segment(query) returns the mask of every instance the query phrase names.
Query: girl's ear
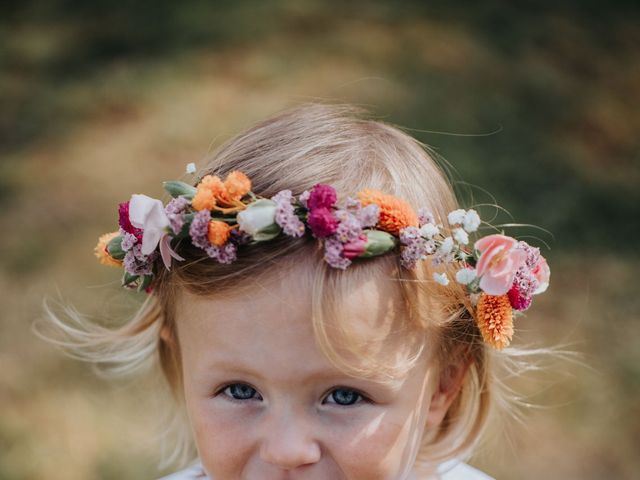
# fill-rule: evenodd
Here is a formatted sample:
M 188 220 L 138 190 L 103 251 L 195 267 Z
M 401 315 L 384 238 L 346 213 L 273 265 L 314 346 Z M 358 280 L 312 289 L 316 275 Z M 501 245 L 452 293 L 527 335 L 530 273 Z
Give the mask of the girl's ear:
M 175 343 L 174 329 L 165 323 L 164 323 L 161 329 L 159 334 L 162 341 L 164 341 L 167 346 L 173 347 Z
M 427 415 L 426 424 L 427 428 L 434 429 L 441 423 L 451 405 L 456 398 L 462 386 L 465 377 L 471 363 L 471 356 L 463 356 L 464 360 L 454 364 L 450 364 L 446 366 L 441 370 L 438 383 L 432 395 L 430 406 Z

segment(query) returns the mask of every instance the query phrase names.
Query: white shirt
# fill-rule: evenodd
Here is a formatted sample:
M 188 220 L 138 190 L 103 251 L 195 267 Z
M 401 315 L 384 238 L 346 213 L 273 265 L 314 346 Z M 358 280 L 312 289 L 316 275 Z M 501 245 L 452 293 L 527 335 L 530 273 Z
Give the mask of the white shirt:
M 458 460 L 454 459 L 441 464 L 437 470 L 441 480 L 495 480 L 494 478 Z M 200 462 L 198 461 L 190 467 L 160 479 L 158 480 L 213 480 L 206 476 L 206 475 Z

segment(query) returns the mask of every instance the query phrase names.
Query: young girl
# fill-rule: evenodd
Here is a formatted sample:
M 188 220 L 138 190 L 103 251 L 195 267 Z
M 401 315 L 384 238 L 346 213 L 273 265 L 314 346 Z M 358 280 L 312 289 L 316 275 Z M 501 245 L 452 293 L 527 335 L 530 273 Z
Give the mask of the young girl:
M 113 366 L 120 372 L 158 365 L 173 395 L 177 422 L 185 418 L 187 440 L 176 444 L 171 459 L 182 458 L 186 468 L 166 479 L 258 479 L 371 480 L 482 479 L 491 478 L 462 462 L 474 451 L 492 408 L 503 400 L 494 369 L 513 336 L 513 316 L 529 307 L 533 296 L 546 290 L 550 271 L 538 249 L 497 232 L 478 233 L 487 230 L 474 210 L 460 210 L 445 175 L 418 141 L 383 122 L 361 119 L 361 112 L 351 107 L 311 104 L 295 108 L 265 120 L 222 146 L 196 176 L 193 164 L 188 165 L 189 182 L 169 181 L 164 186 L 174 199 L 166 203 L 138 194 L 119 206 L 119 230 L 101 237 L 95 252 L 102 263 L 124 268 L 123 284 L 148 296 L 137 316 L 116 331 L 94 326 L 79 317 L 65 322 L 48 309 L 48 317 L 66 338 L 56 340 L 82 359 Z

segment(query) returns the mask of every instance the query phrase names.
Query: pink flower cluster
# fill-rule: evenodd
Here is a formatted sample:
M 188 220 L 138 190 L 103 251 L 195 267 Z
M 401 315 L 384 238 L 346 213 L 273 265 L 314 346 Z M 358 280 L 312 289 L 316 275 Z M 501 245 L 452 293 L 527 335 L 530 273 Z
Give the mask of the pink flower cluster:
M 480 253 L 476 266 L 476 275 L 480 278 L 479 287 L 487 294 L 497 296 L 507 294 L 512 307 L 517 310 L 526 310 L 531 304 L 533 295 L 544 292 L 549 284 L 550 270 L 545 259 L 540 253 L 539 249 L 531 246 L 523 241 L 519 242 L 509 236 L 494 234 L 479 239 L 474 245 L 474 249 Z
M 368 238 L 364 233 L 364 228 L 376 226 L 379 216 L 379 207 L 373 203 L 363 208 L 360 202 L 352 198 L 347 198 L 345 210 L 336 208 L 337 195 L 335 189 L 329 185 L 323 184 L 316 184 L 310 192 L 303 193 L 300 198 L 308 210 L 307 223 L 313 235 L 317 238 L 324 239 L 324 260 L 335 268 L 345 269 L 350 265 L 352 260 L 364 252 Z

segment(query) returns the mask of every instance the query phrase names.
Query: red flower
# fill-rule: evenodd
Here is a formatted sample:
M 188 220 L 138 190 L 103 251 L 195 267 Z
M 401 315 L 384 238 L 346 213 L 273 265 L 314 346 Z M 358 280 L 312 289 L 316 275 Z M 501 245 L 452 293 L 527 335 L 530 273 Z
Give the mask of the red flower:
M 143 230 L 135 227 L 131 224 L 129 216 L 129 201 L 119 204 L 118 212 L 119 216 L 119 226 L 125 231 L 136 236 L 136 237 L 140 243 L 142 242 Z
M 515 309 L 521 311 L 528 309 L 532 302 L 532 298 L 527 296 L 523 295 L 518 286 L 515 282 L 507 293 L 511 306 Z

